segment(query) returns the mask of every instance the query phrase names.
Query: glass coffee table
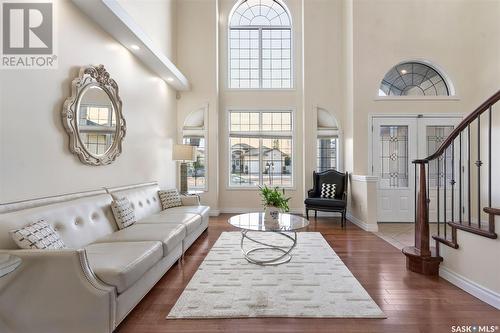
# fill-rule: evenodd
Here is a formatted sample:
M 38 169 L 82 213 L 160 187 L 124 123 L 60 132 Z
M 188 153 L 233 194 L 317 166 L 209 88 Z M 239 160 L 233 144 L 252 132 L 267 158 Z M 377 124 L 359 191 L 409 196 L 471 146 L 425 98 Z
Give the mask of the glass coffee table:
M 247 213 L 231 217 L 228 221 L 231 225 L 241 229 L 241 239 L 240 246 L 246 260 L 251 263 L 266 266 L 278 265 L 286 263 L 292 259 L 291 252 L 297 243 L 297 230 L 307 227 L 309 225 L 309 221 L 300 216 L 288 214 L 280 214 L 277 223 L 272 223 L 264 222 L 264 213 Z M 255 239 L 256 238 L 248 233 L 272 233 L 284 238 L 290 244 L 284 245 L 272 244 L 266 241 Z M 258 258 L 255 254 L 267 252 L 267 256 L 272 252 L 278 253 L 265 259 Z M 251 244 L 257 244 L 257 247 L 253 247 L 245 251 L 245 239 Z

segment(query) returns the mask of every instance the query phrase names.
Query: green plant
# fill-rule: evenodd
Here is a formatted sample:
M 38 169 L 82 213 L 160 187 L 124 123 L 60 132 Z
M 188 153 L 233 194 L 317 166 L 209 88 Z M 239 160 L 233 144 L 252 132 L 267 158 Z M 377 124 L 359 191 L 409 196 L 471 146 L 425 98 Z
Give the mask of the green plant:
M 259 186 L 260 195 L 262 199 L 264 206 L 273 206 L 278 208 L 285 212 L 289 211 L 288 203 L 291 198 L 290 197 L 286 198 L 285 195 L 285 190 L 283 189 L 280 190 L 279 187 L 271 188 L 264 186 Z

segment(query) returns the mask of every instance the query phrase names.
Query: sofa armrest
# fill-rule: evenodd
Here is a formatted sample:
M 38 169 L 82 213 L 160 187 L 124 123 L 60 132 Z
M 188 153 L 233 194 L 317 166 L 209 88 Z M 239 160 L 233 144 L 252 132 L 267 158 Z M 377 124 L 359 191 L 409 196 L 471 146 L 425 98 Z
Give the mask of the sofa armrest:
M 81 250 L 61 249 L 63 250 L 0 250 L 0 254 L 10 254 L 22 259 L 21 265 L 14 271 L 0 279 L 0 322 L 0 327 L 5 326 L 15 332 L 50 332 L 54 333 L 73 332 L 86 332 L 107 333 L 112 332 L 115 327 L 115 321 L 116 293 L 115 288 L 104 284 L 96 278 L 89 266 L 85 251 Z
M 308 197 L 309 198 L 313 197 L 315 193 L 314 189 L 311 189 L 307 191 Z
M 200 204 L 200 200 L 198 195 L 182 195 L 181 197 L 181 201 L 183 206 L 199 206 Z

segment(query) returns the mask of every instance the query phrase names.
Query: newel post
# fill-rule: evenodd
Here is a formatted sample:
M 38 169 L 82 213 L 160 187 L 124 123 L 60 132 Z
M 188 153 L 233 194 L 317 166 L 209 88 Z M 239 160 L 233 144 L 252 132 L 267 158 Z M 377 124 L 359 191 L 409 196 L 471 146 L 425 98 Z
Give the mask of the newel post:
M 421 274 L 430 275 L 439 275 L 439 264 L 443 259 L 435 254 L 435 250 L 430 248 L 429 222 L 428 209 L 427 187 L 426 174 L 426 168 L 427 160 L 417 160 L 413 162 L 416 166 L 415 171 L 419 173 L 419 182 L 415 186 L 415 192 L 417 190 L 415 232 L 415 245 L 412 247 L 405 247 L 402 251 L 406 257 L 406 263 L 407 269 Z

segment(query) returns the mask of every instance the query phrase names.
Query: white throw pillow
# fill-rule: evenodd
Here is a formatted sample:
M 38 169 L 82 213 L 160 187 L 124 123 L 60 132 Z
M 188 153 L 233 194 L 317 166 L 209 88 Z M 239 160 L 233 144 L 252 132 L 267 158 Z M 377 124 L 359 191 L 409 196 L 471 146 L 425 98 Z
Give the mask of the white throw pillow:
M 21 249 L 61 249 L 66 247 L 59 234 L 47 223 L 43 220 L 39 220 L 24 227 L 19 229 L 13 230 L 9 232 L 12 238 Z
M 112 202 L 111 206 L 113 214 L 118 225 L 119 229 L 123 229 L 132 225 L 136 222 L 135 218 L 135 214 L 132 208 L 131 204 L 127 198 L 123 197 Z
M 332 184 L 322 183 L 321 194 L 321 198 L 330 198 L 330 199 L 335 197 L 336 184 Z
M 162 206 L 163 210 L 174 207 L 182 206 L 182 203 L 181 198 L 177 190 L 175 189 L 171 189 L 169 190 L 163 190 L 158 192 Z

